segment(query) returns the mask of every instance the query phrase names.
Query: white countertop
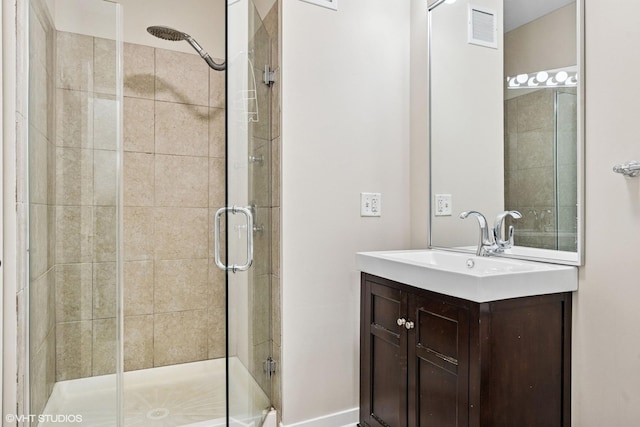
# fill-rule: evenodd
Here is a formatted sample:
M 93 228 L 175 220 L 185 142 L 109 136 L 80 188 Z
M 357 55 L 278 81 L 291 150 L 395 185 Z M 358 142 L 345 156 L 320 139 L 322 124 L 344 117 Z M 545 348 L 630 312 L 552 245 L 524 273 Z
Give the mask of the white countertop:
M 409 250 L 399 251 L 360 252 L 356 254 L 357 265 L 360 271 L 423 289 L 476 302 L 487 302 L 505 299 L 573 291 L 578 290 L 578 271 L 577 267 L 496 257 L 482 257 L 461 253 L 433 250 Z

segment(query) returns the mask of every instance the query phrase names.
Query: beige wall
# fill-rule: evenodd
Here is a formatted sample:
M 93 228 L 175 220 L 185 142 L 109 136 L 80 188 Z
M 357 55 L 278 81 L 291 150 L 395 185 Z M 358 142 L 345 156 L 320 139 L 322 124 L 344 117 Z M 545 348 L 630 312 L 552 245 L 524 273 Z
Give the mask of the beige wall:
M 188 33 L 195 38 L 213 58 L 223 58 L 225 51 L 224 41 L 225 23 L 225 0 L 153 0 L 152 2 L 136 0 L 118 0 L 123 9 L 123 37 L 126 42 L 179 51 L 193 53 L 193 49 L 185 42 L 173 42 L 157 39 L 146 32 L 147 26 L 160 25 L 172 27 Z M 85 34 L 105 38 L 114 38 L 111 9 L 101 7 L 100 2 L 88 2 L 84 0 L 48 0 L 55 8 L 53 13 L 57 30 Z M 97 20 L 87 19 L 87 15 L 93 15 L 106 12 L 106 19 Z
M 481 6 L 495 11 L 499 19 L 502 15 L 502 1 L 494 0 L 472 1 L 459 1 L 452 4 L 443 3 L 431 12 L 432 38 L 430 48 L 431 72 L 431 106 L 430 129 L 432 162 L 431 167 L 431 183 L 433 194 L 452 194 L 452 216 L 433 216 L 432 245 L 441 247 L 462 246 L 473 246 L 477 244 L 478 227 L 475 217 L 463 221 L 458 217 L 461 212 L 471 210 L 481 211 L 490 220 L 504 210 L 503 142 L 504 138 L 503 111 L 503 56 L 502 23 L 498 18 L 498 38 L 497 49 L 467 43 L 468 5 Z
M 410 202 L 409 206 L 410 218 L 410 248 L 428 248 L 429 218 L 429 141 L 428 116 L 429 112 L 428 105 L 429 86 L 427 76 L 428 58 L 425 53 L 428 49 L 428 15 L 425 11 L 423 0 L 411 0 L 411 20 L 410 29 L 411 33 L 410 84 L 410 192 Z
M 409 246 L 409 24 L 410 3 L 382 0 L 340 1 L 338 12 L 299 1 L 283 1 L 282 102 L 282 236 L 283 412 L 284 425 L 358 407 L 359 325 L 359 275 L 355 263 L 355 253 L 359 251 L 403 248 Z M 382 192 L 382 218 L 362 218 L 359 213 L 360 192 Z
M 523 73 L 530 73 L 545 70 L 549 70 L 576 65 L 576 4 L 574 3 L 563 7 L 529 23 L 515 29 L 505 34 L 504 38 L 505 48 L 505 61 L 504 68 L 505 76 L 512 76 Z M 519 54 L 526 51 L 525 55 Z
M 634 0 L 620 0 L 614 7 L 608 2 L 586 0 L 586 222 L 586 243 L 585 266 L 581 268 L 579 288 L 574 300 L 573 373 L 573 425 L 582 427 L 629 426 L 637 424 L 640 417 L 640 341 L 638 337 L 638 323 L 640 319 L 637 303 L 640 299 L 640 273 L 638 267 L 638 240 L 640 236 L 640 179 L 626 179 L 610 170 L 614 164 L 640 158 L 637 130 L 637 100 L 640 93 L 640 84 L 636 77 L 640 62 L 636 53 L 640 46 L 640 30 L 636 18 L 640 12 L 640 3 Z M 616 73 L 616 81 L 626 82 L 617 88 L 612 85 L 612 72 Z

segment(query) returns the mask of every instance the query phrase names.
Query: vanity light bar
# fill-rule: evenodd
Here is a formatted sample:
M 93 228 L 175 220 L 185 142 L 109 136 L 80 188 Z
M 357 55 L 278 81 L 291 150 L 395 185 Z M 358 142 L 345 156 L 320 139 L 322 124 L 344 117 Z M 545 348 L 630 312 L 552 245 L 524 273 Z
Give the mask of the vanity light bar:
M 539 87 L 576 87 L 578 83 L 578 79 L 577 72 L 573 71 L 559 71 L 553 72 L 541 71 L 541 72 L 526 74 L 520 74 L 516 76 L 507 77 L 507 89 L 527 89 Z

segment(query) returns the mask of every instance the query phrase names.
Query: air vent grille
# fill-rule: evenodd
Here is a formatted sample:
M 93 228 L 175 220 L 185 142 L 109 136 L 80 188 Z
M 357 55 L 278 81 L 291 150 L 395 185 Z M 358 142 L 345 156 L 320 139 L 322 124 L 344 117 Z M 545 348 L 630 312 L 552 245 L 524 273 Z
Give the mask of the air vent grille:
M 468 38 L 469 43 L 486 47 L 497 48 L 497 18 L 495 10 L 469 5 L 469 19 Z

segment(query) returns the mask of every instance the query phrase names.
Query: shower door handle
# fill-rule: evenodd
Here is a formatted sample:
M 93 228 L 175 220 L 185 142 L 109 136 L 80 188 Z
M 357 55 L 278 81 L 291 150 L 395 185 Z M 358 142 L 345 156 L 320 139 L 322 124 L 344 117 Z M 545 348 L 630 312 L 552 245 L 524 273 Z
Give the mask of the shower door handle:
M 244 207 L 233 206 L 231 207 L 225 207 L 221 208 L 216 212 L 214 222 L 214 238 L 215 260 L 217 266 L 221 269 L 225 271 L 231 270 L 232 272 L 243 271 L 247 271 L 251 266 L 253 262 L 253 254 L 254 250 L 253 243 L 253 215 L 250 208 Z M 223 214 L 229 212 L 235 215 L 239 213 L 244 215 L 246 218 L 247 242 L 247 251 L 246 262 L 241 265 L 234 264 L 228 265 L 224 264 L 221 259 L 220 248 L 220 219 Z

